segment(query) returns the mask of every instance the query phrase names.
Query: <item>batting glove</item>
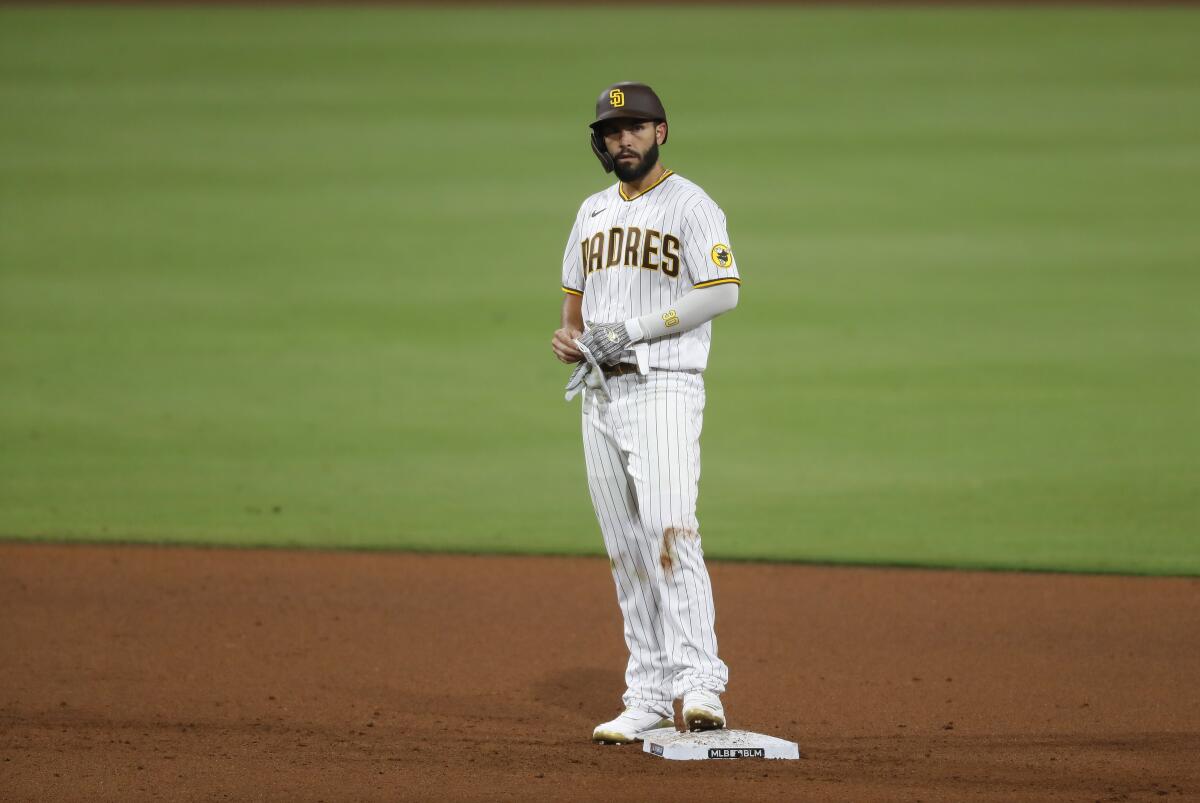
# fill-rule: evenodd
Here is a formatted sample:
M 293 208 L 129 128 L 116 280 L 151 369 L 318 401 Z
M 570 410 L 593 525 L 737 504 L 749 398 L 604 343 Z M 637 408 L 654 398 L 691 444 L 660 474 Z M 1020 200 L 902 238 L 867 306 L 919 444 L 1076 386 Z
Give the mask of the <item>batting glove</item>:
M 586 382 L 588 372 L 591 368 L 591 364 L 585 360 L 577 364 L 569 379 L 565 389 L 565 397 L 566 401 L 571 401 L 583 388 Z
M 624 322 L 594 324 L 589 321 L 587 331 L 574 341 L 585 354 L 590 355 L 588 359 L 599 365 L 611 365 L 616 363 L 621 354 L 630 348 L 632 340 Z

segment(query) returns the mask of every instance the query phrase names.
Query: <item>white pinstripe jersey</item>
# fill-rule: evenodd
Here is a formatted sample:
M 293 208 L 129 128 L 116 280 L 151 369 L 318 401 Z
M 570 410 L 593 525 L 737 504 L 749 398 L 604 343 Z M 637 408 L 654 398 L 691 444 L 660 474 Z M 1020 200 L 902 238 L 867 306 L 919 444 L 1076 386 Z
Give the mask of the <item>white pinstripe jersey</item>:
M 722 210 L 698 185 L 668 170 L 655 184 L 636 196 L 626 196 L 619 183 L 587 198 L 580 207 L 563 256 L 562 291 L 582 296 L 583 320 L 599 323 L 615 322 L 666 310 L 662 318 L 670 325 L 671 305 L 695 288 L 740 282 Z M 706 366 L 711 340 L 711 320 L 687 332 L 655 339 L 649 346 L 649 365 L 654 368 L 680 370 L 703 370 Z

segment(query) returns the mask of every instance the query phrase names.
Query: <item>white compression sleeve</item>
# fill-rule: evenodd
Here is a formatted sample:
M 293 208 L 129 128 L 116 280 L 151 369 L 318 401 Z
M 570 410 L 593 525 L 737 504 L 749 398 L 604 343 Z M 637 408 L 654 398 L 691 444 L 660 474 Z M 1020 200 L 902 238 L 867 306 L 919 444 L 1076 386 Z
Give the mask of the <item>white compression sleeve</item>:
M 738 301 L 739 289 L 736 283 L 727 283 L 688 292 L 677 302 L 669 307 L 652 314 L 627 320 L 625 324 L 632 341 L 651 340 L 668 335 L 676 334 L 690 330 L 734 308 Z

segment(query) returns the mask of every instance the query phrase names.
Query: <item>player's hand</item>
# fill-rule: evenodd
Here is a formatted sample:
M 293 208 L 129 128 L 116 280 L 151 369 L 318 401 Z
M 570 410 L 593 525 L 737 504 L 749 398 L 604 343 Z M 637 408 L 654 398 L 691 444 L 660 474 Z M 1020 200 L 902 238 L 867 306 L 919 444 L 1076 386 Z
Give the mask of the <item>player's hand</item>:
M 583 355 L 574 342 L 582 333 L 577 329 L 564 327 L 557 330 L 552 339 L 552 349 L 557 359 L 562 362 L 568 364 L 578 363 L 583 360 Z
M 587 331 L 577 341 L 598 365 L 608 365 L 615 364 L 623 353 L 631 347 L 631 338 L 626 325 L 622 322 L 596 324 L 589 322 Z

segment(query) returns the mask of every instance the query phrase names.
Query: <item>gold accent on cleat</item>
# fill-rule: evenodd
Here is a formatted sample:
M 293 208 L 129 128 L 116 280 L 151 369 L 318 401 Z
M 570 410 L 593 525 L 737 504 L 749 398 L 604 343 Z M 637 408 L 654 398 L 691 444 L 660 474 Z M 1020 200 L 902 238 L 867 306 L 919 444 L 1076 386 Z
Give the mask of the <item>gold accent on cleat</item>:
M 642 741 L 641 735 L 637 735 L 630 737 L 625 734 L 615 731 L 607 731 L 595 730 L 592 739 L 594 743 L 603 744 L 616 744 L 614 745 L 627 744 Z M 643 732 L 660 728 L 674 727 L 674 721 L 664 718 L 651 727 L 647 728 Z
M 637 739 L 630 739 L 619 733 L 608 731 L 598 732 L 593 734 L 593 741 L 600 744 L 625 744 L 637 741 Z
M 693 732 L 723 729 L 725 726 L 725 720 L 714 713 L 699 709 L 693 709 L 684 713 L 684 719 L 688 730 Z

